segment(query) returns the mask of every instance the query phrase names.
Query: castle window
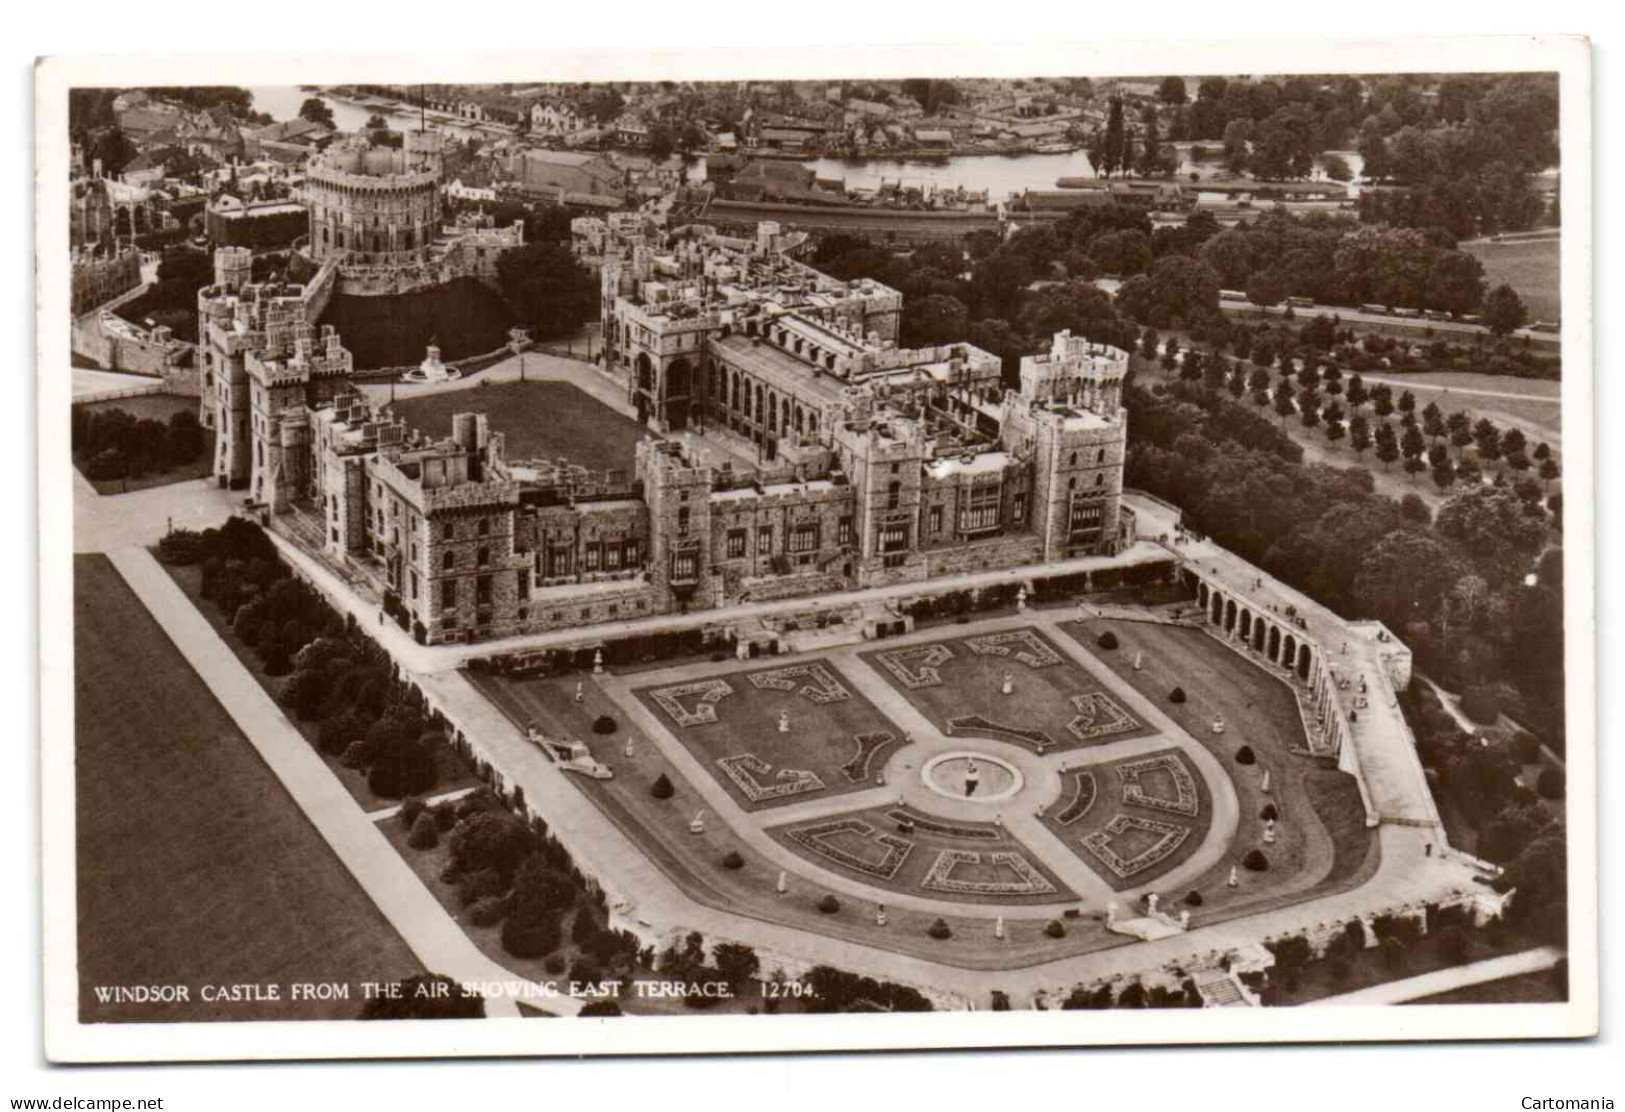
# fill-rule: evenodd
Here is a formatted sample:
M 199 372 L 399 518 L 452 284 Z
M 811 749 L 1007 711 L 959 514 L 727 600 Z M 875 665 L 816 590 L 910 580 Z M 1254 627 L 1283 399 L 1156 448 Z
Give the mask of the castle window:
M 492 601 L 492 580 L 490 576 L 479 576 L 476 581 L 476 601 L 478 605 L 489 606 Z
M 690 519 L 690 510 L 688 506 L 679 507 L 677 519 L 677 530 L 679 536 L 685 536 L 689 533 Z
M 942 505 L 934 505 L 930 508 L 929 521 L 929 528 L 932 535 L 940 535 L 943 525 L 944 514 Z
M 410 597 L 415 600 L 418 598 L 418 576 L 415 570 L 409 572 Z
M 1097 453 L 1097 463 L 1101 463 L 1105 461 L 1105 449 L 1101 448 Z
M 899 481 L 894 480 L 889 484 L 888 491 L 888 509 L 897 509 L 899 505 L 901 484 Z
M 1000 509 L 1002 498 L 1002 484 L 995 480 L 977 482 L 970 489 L 960 513 L 959 528 L 961 533 L 969 534 L 996 529 L 1000 523 Z
M 446 522 L 443 527 L 443 539 L 448 540 L 454 539 L 454 525 L 450 522 Z
M 623 549 L 623 560 L 626 567 L 633 567 L 638 564 L 640 557 L 639 541 L 634 537 L 624 542 Z
M 478 535 L 487 537 L 490 533 L 490 519 L 481 519 L 478 524 Z
M 744 557 L 747 537 L 747 532 L 743 529 L 730 530 L 727 536 L 727 557 L 731 559 L 738 559 Z
M 819 547 L 820 531 L 819 525 L 815 522 L 797 526 L 791 534 L 789 540 L 789 548 L 791 553 L 806 553 L 814 551 Z
M 1026 509 L 1026 494 L 1023 492 L 1015 494 L 1012 505 L 1012 514 L 1013 522 L 1018 525 L 1023 523 L 1025 519 Z
M 456 602 L 456 581 L 447 581 L 442 584 L 442 610 L 455 610 Z
M 528 568 L 521 568 L 518 572 L 517 579 L 518 598 L 522 601 L 530 599 L 530 573 Z
M 1104 473 L 1097 473 L 1096 476 L 1095 484 L 1098 488 L 1104 484 Z
M 844 546 L 853 544 L 854 536 L 854 522 L 851 516 L 843 516 L 838 523 L 838 543 Z
M 1074 451 L 1069 455 L 1068 466 L 1071 467 L 1075 467 L 1078 462 L 1078 453 Z
M 443 570 L 450 571 L 455 569 L 455 553 L 450 551 L 446 551 L 443 557 Z
M 600 562 L 600 546 L 596 543 L 591 543 L 584 547 L 584 571 L 591 572 L 598 570 Z
M 621 565 L 621 545 L 613 543 L 606 543 L 602 546 L 603 552 L 603 565 L 606 570 L 618 570 Z
M 481 567 L 487 566 L 489 562 L 489 549 L 485 547 L 481 547 L 477 553 L 477 564 Z
M 757 556 L 771 555 L 773 544 L 773 526 L 759 526 L 757 540 Z

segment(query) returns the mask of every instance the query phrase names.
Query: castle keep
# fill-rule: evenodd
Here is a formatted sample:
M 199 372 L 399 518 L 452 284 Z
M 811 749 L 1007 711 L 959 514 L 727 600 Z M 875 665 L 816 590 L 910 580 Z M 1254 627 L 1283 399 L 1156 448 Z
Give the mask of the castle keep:
M 627 406 L 658 434 L 639 443 L 633 471 L 593 473 L 564 461 L 513 461 L 483 415 L 461 413 L 441 440 L 391 421 L 349 384 L 350 363 L 339 337 L 310 323 L 335 259 L 307 287 L 251 283 L 245 251 L 218 251 L 216 284 L 199 294 L 207 345 L 205 416 L 220 431 L 216 473 L 286 519 L 301 540 L 374 583 L 400 621 L 426 642 L 470 641 L 658 613 L 700 610 L 1116 552 L 1133 534 L 1120 503 L 1127 419 L 1119 401 L 1128 355 L 1061 331 L 1046 351 L 1022 360 L 1018 390 L 1002 386 L 998 358 L 965 343 L 906 350 L 895 345 L 901 295 L 873 281 L 839 282 L 791 259 L 777 228 L 764 224 L 754 241 L 724 237 L 707 228 L 686 227 L 659 250 L 642 240 L 624 252 L 612 234 L 603 246 L 605 368 L 626 390 Z

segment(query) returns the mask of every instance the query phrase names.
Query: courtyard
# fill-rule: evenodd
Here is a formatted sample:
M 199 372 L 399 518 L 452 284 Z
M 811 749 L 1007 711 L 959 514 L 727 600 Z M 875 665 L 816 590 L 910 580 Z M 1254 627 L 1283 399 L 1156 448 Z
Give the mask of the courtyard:
M 560 458 L 593 471 L 620 469 L 630 479 L 634 465 L 636 442 L 650 434 L 634 420 L 618 412 L 568 381 L 490 381 L 463 388 L 438 390 L 400 398 L 390 403 L 394 414 L 432 438 L 449 435 L 453 416 L 463 411 L 486 414 L 491 432 L 504 434 L 507 459 L 514 461 L 555 461 Z

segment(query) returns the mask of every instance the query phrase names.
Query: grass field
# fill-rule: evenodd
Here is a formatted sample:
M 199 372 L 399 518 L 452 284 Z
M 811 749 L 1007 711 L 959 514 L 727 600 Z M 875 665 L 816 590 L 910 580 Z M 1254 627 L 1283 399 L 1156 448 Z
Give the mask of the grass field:
M 327 1019 L 351 1018 L 361 1010 L 360 982 L 394 980 L 424 972 L 420 963 L 342 865 L 228 715 L 105 557 L 75 556 L 76 796 L 80 1013 L 84 1022 Z M 176 984 L 189 990 L 185 1003 L 102 1005 L 95 987 Z M 207 1004 L 200 999 L 205 985 L 276 984 L 283 1000 L 246 1004 Z M 319 1003 L 291 1001 L 292 984 L 330 982 L 348 985 L 351 999 Z
M 1524 301 L 1532 320 L 1558 320 L 1561 314 L 1560 293 L 1560 240 L 1555 236 L 1548 239 L 1499 243 L 1480 241 L 1464 245 L 1463 250 L 1479 259 L 1484 267 L 1487 286 L 1492 289 L 1503 283 L 1510 285 Z
M 1434 401 L 1447 413 L 1465 409 L 1475 421 L 1485 416 L 1503 428 L 1517 425 L 1534 441 L 1546 440 L 1556 451 L 1561 445 L 1561 385 L 1558 381 L 1525 379 L 1460 372 L 1429 372 L 1403 375 L 1381 374 L 1367 377 L 1368 386 L 1385 381 L 1397 393 L 1408 388 L 1416 395 L 1419 409 Z
M 450 434 L 452 416 L 460 412 L 479 412 L 488 415 L 491 431 L 504 433 L 509 460 L 553 460 L 561 457 L 592 470 L 619 468 L 630 473 L 634 465 L 636 441 L 650 434 L 635 421 L 619 413 L 567 382 L 501 382 L 393 402 L 394 413 L 433 438 Z

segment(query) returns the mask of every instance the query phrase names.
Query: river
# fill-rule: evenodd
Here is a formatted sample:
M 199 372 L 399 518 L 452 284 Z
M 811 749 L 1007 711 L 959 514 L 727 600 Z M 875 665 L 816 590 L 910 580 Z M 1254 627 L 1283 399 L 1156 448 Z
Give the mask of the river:
M 823 178 L 844 180 L 847 189 L 877 190 L 882 180 L 902 182 L 906 186 L 962 187 L 972 190 L 986 189 L 994 202 L 1028 189 L 1055 189 L 1059 177 L 1095 178 L 1085 150 L 1062 153 L 1033 153 L 1017 155 L 958 155 L 935 162 L 876 158 L 850 161 L 826 157 L 802 163 Z M 255 110 L 268 113 L 278 121 L 296 118 L 303 101 L 312 94 L 293 86 L 250 87 Z M 1176 179 L 1187 184 L 1193 171 L 1205 178 L 1225 176 L 1220 160 L 1191 161 L 1189 143 L 1172 145 L 1180 160 Z M 360 131 L 376 109 L 323 97 L 332 109 L 337 127 L 344 131 Z M 701 157 L 690 164 L 686 176 L 693 181 L 705 180 L 705 159 Z M 396 128 L 417 114 L 403 107 L 385 115 Z M 1357 177 L 1364 165 L 1356 152 L 1339 151 Z M 473 130 L 439 123 L 436 128 L 463 137 L 483 134 Z M 1220 145 L 1211 142 L 1204 146 L 1217 154 Z M 1317 178 L 1325 180 L 1317 168 Z

